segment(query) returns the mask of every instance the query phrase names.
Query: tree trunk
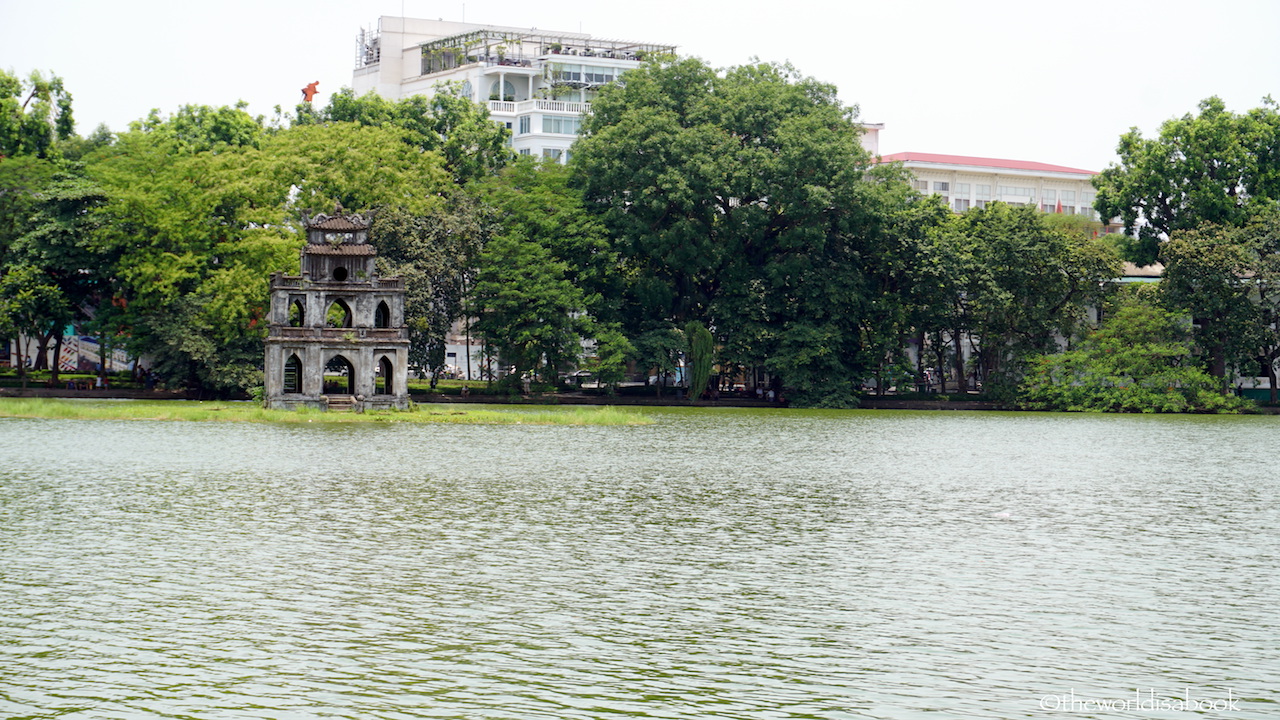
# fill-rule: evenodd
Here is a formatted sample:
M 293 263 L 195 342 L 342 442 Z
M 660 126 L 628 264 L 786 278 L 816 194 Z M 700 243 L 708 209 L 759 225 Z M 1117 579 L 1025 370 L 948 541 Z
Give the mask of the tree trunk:
M 27 387 L 27 376 L 25 360 L 23 352 L 24 348 L 24 339 L 22 333 L 17 333 L 16 348 L 16 356 L 18 363 L 18 372 L 21 382 L 21 386 L 24 391 Z
M 55 339 L 54 354 L 51 370 L 51 379 L 52 385 L 56 387 L 59 383 L 60 363 L 61 353 L 63 342 L 63 334 L 59 333 Z
M 957 393 L 967 393 L 968 389 L 963 350 L 963 343 L 960 331 L 956 330 L 953 333 L 953 341 L 955 353 L 953 361 L 956 375 L 957 389 Z
M 1226 367 L 1225 348 L 1221 343 L 1213 347 L 1211 351 L 1211 363 L 1210 372 L 1212 376 L 1219 379 L 1221 389 L 1224 395 L 1229 394 L 1229 384 L 1226 375 Z
M 54 335 L 58 330 L 51 329 L 49 332 L 41 334 L 38 338 L 38 348 L 34 357 L 33 370 L 48 370 L 48 346 Z
M 1273 405 L 1280 403 L 1280 393 L 1277 386 L 1277 375 L 1274 364 L 1274 358 L 1267 363 L 1267 376 L 1269 380 L 1269 403 Z
M 936 370 L 938 374 L 939 384 L 939 392 L 946 395 L 946 369 L 945 354 L 946 350 L 945 345 L 942 340 L 942 334 L 939 330 L 933 339 L 933 346 L 936 358 Z
M 916 377 L 917 391 L 922 393 L 927 392 L 925 371 L 924 356 L 925 333 L 922 330 L 917 332 L 916 343 L 917 350 Z

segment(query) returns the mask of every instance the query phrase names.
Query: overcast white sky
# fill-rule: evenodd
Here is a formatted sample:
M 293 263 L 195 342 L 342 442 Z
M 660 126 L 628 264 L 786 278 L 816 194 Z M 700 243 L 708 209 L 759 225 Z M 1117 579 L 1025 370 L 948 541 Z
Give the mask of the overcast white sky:
M 1280 99 L 1280 0 L 1065 0 L 1061 3 L 918 0 L 763 2 L 759 0 L 598 0 L 594 2 L 373 0 L 224 0 L 196 3 L 179 0 L 0 0 L 0 67 L 25 75 L 35 68 L 61 75 L 73 97 L 78 133 L 88 134 L 101 122 L 119 131 L 154 107 L 169 114 L 185 103 L 220 105 L 246 100 L 252 113 L 270 115 L 277 104 L 292 110 L 305 83 L 318 80 L 322 98 L 350 83 L 358 30 L 375 27 L 380 15 L 420 17 L 586 32 L 598 37 L 671 44 L 718 67 L 746 63 L 753 55 L 768 61 L 790 61 L 804 73 L 836 85 L 844 102 L 859 105 L 864 121 L 882 123 L 881 152 L 916 151 L 1027 160 L 1098 170 L 1113 162 L 1117 138 L 1132 125 L 1151 135 L 1162 121 L 1193 111 L 1199 99 L 1218 94 L 1237 113 L 1258 106 L 1266 94 Z

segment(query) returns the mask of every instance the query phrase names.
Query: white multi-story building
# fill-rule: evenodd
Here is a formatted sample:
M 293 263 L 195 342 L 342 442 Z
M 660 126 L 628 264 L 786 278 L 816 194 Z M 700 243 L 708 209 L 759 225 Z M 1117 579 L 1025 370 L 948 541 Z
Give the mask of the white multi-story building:
M 421 19 L 381 16 L 376 30 L 360 32 L 352 88 L 357 96 L 373 91 L 391 100 L 417 95 L 432 96 L 440 83 L 454 83 L 454 92 L 487 106 L 492 117 L 510 129 L 515 152 L 567 162 L 570 148 L 579 131 L 582 119 L 599 88 L 617 80 L 623 73 L 638 66 L 649 55 L 674 52 L 675 46 L 598 39 L 587 34 Z
M 919 192 L 941 195 L 955 212 L 983 207 L 989 202 L 1000 201 L 1013 205 L 1031 205 L 1045 212 L 1083 215 L 1094 221 L 1100 220 L 1093 208 L 1095 191 L 1090 181 L 1097 172 L 1036 162 L 909 152 L 884 155 L 880 162 L 900 162 L 915 176 L 914 185 Z

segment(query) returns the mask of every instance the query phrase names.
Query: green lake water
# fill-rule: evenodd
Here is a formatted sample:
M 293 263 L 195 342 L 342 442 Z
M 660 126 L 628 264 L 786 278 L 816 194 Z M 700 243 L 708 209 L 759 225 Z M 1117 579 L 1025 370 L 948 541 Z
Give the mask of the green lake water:
M 414 425 L 314 427 L 200 423 L 0 420 L 0 717 L 73 719 L 548 718 L 1280 718 L 1280 417 L 1165 417 L 885 411 L 816 412 L 728 410 L 652 410 L 653 426 L 620 427 Z

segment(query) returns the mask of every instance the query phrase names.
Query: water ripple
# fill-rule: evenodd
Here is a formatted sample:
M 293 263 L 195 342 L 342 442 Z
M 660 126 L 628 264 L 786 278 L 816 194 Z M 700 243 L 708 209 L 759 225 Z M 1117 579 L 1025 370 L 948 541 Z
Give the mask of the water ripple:
M 0 716 L 28 718 L 914 718 L 928 713 L 970 718 L 1041 717 L 1045 696 L 1117 699 L 1150 688 L 1161 697 L 1247 698 L 1230 717 L 1272 718 L 1280 679 L 1280 633 L 1273 607 L 1280 594 L 1280 492 L 1267 450 L 1280 423 L 1271 418 L 1167 418 L 937 413 L 686 411 L 659 412 L 653 426 L 619 428 L 424 426 L 316 428 L 138 422 L 0 421 Z M 1080 711 L 1078 717 L 1186 717 L 1183 713 Z

